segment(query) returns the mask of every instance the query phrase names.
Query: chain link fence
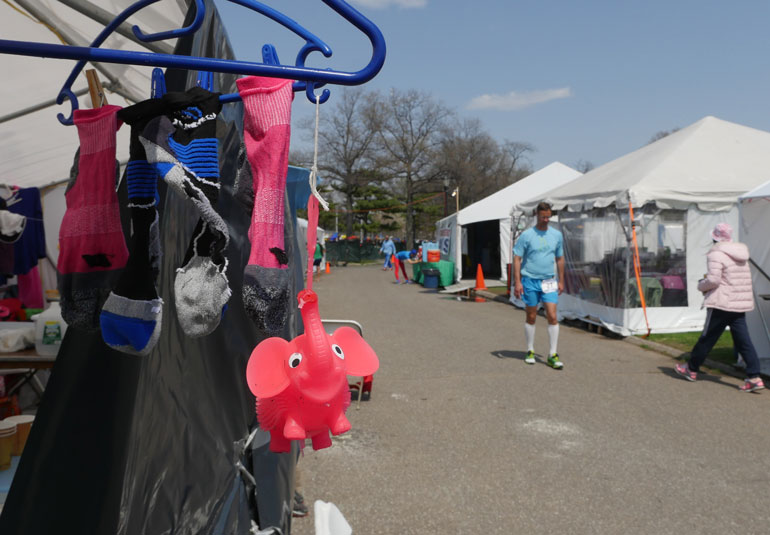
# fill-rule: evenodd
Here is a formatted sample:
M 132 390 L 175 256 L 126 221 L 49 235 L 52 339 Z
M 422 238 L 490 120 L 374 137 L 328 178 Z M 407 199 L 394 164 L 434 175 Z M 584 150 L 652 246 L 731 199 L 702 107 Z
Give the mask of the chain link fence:
M 380 262 L 384 261 L 384 256 L 379 253 L 381 244 L 377 242 L 366 241 L 362 243 L 357 240 L 349 240 L 347 241 L 330 241 L 325 243 L 326 251 L 326 260 L 334 265 L 352 263 L 357 263 Z M 398 250 L 403 250 L 403 244 L 399 243 L 396 245 Z

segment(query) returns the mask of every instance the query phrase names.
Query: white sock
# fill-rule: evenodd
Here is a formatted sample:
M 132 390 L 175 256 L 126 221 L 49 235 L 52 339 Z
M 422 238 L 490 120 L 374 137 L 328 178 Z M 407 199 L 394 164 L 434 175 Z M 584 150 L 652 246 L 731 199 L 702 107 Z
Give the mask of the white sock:
M 559 324 L 551 325 L 549 324 L 547 329 L 549 338 L 550 346 L 550 350 L 549 355 L 557 354 L 557 348 L 559 328 Z
M 525 322 L 525 334 L 527 346 L 527 351 L 533 351 L 534 349 L 535 328 L 535 324 L 530 324 Z

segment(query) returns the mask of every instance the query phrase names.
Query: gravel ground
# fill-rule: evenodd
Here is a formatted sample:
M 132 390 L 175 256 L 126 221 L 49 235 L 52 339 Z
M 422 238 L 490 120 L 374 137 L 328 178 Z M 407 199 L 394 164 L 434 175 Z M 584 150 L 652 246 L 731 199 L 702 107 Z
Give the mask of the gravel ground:
M 413 285 L 394 285 L 392 274 L 374 266 L 336 267 L 316 284 L 322 318 L 358 320 L 380 360 L 371 397 L 347 412 L 354 429 L 334 440 L 333 447 L 315 452 L 308 446 L 299 462 L 303 494 L 312 511 L 309 517 L 293 519 L 293 535 L 314 534 L 313 502 L 320 499 L 337 505 L 357 534 L 465 534 L 469 533 L 586 534 L 682 534 L 770 533 L 770 501 L 767 475 L 770 468 L 770 390 L 752 394 L 739 393 L 740 379 L 723 375 L 704 375 L 694 384 L 675 376 L 672 357 L 573 327 L 561 325 L 559 351 L 566 368 L 558 372 L 546 366 L 542 355 L 535 366 L 524 364 L 523 312 L 501 302 L 468 303 Z M 545 319 L 538 317 L 535 351 L 544 356 L 548 346 Z

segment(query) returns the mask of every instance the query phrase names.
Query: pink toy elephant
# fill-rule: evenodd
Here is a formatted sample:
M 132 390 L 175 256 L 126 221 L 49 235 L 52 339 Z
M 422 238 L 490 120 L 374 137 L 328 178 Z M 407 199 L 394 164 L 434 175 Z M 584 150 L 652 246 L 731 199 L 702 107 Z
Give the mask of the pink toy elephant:
M 329 431 L 336 436 L 349 430 L 351 425 L 344 414 L 350 403 L 347 375 L 362 376 L 374 374 L 380 363 L 374 351 L 355 330 L 349 327 L 341 327 L 329 336 L 324 329 L 319 315 L 317 295 L 311 290 L 302 290 L 297 297 L 306 332 L 290 342 L 277 337 L 265 339 L 254 349 L 248 362 L 246 374 L 249 388 L 257 398 L 257 414 L 260 426 L 271 433 L 270 450 L 276 452 L 289 452 L 290 441 L 311 438 L 314 450 L 331 446 Z

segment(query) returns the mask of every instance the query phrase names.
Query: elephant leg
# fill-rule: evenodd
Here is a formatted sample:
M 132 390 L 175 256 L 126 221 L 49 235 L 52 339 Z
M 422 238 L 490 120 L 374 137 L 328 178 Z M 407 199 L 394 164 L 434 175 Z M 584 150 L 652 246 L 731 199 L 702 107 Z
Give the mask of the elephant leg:
M 270 451 L 277 453 L 283 453 L 291 451 L 291 442 L 277 430 L 271 432 L 270 448 L 269 446 Z
M 336 436 L 346 432 L 351 429 L 351 425 L 343 412 L 340 412 L 336 420 L 329 426 L 332 434 Z
M 332 442 L 330 437 L 327 431 L 321 431 L 312 437 L 312 445 L 314 450 L 324 449 L 331 446 Z
M 306 433 L 304 428 L 291 416 L 287 416 L 283 431 L 285 437 L 290 440 L 304 440 L 306 437 Z

